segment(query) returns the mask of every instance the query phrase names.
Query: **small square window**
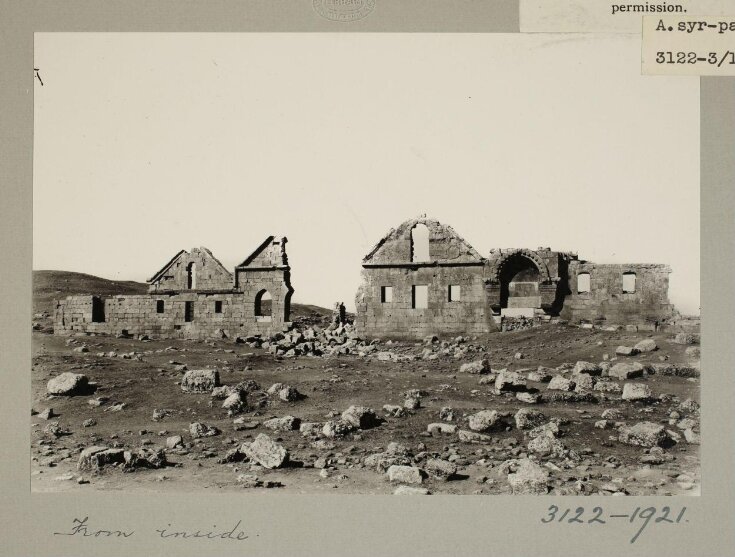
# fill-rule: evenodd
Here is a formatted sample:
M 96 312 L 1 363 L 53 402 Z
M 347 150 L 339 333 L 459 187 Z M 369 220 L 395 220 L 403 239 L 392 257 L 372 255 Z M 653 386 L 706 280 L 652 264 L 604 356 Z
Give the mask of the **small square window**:
M 222 301 L 215 301 L 215 313 L 222 313 Z
M 428 285 L 413 285 L 412 288 L 412 309 L 428 309 Z
M 164 313 L 164 305 L 165 305 L 163 300 L 157 300 L 156 307 L 156 311 L 159 315 L 160 314 Z
M 391 303 L 393 300 L 393 287 L 389 286 L 381 286 L 381 303 Z
M 448 301 L 451 302 L 461 301 L 461 285 L 449 285 L 448 290 Z

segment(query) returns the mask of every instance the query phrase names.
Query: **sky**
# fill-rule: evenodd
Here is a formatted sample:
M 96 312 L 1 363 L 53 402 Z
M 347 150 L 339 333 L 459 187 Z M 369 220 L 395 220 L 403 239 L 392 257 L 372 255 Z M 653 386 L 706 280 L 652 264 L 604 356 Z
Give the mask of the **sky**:
M 352 310 L 360 278 L 361 260 L 382 236 L 405 220 L 424 214 L 451 226 L 484 256 L 496 247 L 551 247 L 599 263 L 665 263 L 671 265 L 670 300 L 685 314 L 699 313 L 699 78 L 640 75 L 640 39 L 632 35 L 466 34 L 282 34 L 36 33 L 34 60 L 44 84 L 35 84 L 34 185 L 34 268 L 77 271 L 112 279 L 145 281 L 181 250 L 206 245 L 231 271 L 269 235 L 286 235 L 295 302 L 330 306 L 341 300 Z

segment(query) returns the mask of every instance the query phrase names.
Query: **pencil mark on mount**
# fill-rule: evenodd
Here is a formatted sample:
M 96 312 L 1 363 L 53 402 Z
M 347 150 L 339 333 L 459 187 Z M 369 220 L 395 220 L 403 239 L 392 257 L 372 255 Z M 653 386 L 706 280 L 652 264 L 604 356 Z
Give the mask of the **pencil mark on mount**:
M 38 68 L 34 68 L 35 76 L 39 81 L 42 87 L 44 85 L 39 72 L 40 71 Z
M 100 538 L 98 537 L 122 537 L 126 538 L 131 536 L 136 533 L 134 530 L 126 531 L 120 530 L 92 529 L 88 524 L 89 517 L 84 517 L 83 519 L 75 518 L 73 520 L 73 525 L 69 532 L 54 532 L 54 535 L 77 536 Z
M 214 525 L 211 530 L 205 530 L 199 529 L 195 531 L 191 530 L 181 530 L 171 529 L 171 524 L 168 524 L 168 528 L 160 528 L 155 530 L 162 539 L 227 539 L 237 541 L 242 541 L 246 540 L 250 537 L 240 528 L 242 521 L 238 520 L 235 526 L 227 530 L 218 531 Z

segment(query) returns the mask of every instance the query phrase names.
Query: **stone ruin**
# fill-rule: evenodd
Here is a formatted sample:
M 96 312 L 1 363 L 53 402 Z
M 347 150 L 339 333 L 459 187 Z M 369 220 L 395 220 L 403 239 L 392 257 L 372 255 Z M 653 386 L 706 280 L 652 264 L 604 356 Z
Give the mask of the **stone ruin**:
M 424 216 L 405 222 L 382 238 L 362 261 L 362 283 L 356 295 L 355 333 L 361 338 L 399 338 L 418 339 L 433 335 L 475 335 L 520 329 L 542 322 L 563 320 L 588 327 L 624 326 L 635 331 L 655 330 L 675 313 L 668 299 L 669 266 L 658 264 L 598 264 L 580 260 L 575 253 L 553 251 L 549 248 L 493 249 L 485 258 L 450 227 Z M 150 335 L 178 338 L 233 338 L 251 335 L 271 335 L 291 329 L 290 302 L 293 291 L 285 247 L 287 239 L 270 236 L 231 273 L 205 248 L 179 252 L 149 280 L 149 294 L 101 297 L 92 295 L 71 296 L 57 302 L 53 332 L 61 334 L 77 332 Z M 347 322 L 344 304 L 336 304 L 331 318 L 336 327 Z
M 70 296 L 57 302 L 54 319 L 54 332 L 58 334 L 81 332 L 132 335 L 151 335 L 173 338 L 233 338 L 246 335 L 267 335 L 288 330 L 290 326 L 290 301 L 294 290 L 290 282 L 290 268 L 285 248 L 288 239 L 270 236 L 231 273 L 205 248 L 195 248 L 190 251 L 181 250 L 159 271 L 148 280 L 149 293 L 141 295 L 125 295 L 104 297 L 91 295 Z
M 356 296 L 356 329 L 359 335 L 367 337 L 421 338 L 436 334 L 479 334 L 525 327 L 527 323 L 561 320 L 593 326 L 624 326 L 638 330 L 655 330 L 675 312 L 668 299 L 669 266 L 658 264 L 598 264 L 580 260 L 575 253 L 553 251 L 549 248 L 492 250 L 487 258 L 483 257 L 450 227 L 430 218 L 420 217 L 405 222 L 382 238 L 363 260 L 362 283 Z

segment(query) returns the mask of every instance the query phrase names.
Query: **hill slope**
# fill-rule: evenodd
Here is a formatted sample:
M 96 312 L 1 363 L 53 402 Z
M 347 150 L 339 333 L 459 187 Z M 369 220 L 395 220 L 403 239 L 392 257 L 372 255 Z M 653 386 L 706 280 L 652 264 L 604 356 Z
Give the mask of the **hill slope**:
M 145 294 L 148 288 L 148 284 L 132 281 L 116 281 L 76 272 L 49 270 L 33 270 L 33 314 L 46 312 L 53 315 L 55 301 L 70 295 L 88 294 L 101 295 L 122 295 Z M 291 319 L 297 319 L 305 317 L 330 316 L 332 311 L 316 305 L 292 304 Z

